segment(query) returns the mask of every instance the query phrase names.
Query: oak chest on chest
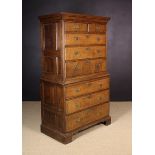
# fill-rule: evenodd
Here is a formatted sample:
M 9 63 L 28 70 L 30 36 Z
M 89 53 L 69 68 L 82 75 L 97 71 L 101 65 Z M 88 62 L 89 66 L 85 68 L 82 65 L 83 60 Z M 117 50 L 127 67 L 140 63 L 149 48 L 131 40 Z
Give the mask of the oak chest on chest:
M 66 13 L 58 13 L 56 14 L 52 14 L 39 17 L 41 30 L 41 47 L 42 51 L 41 64 L 42 69 L 41 76 L 41 132 L 54 138 L 63 143 L 68 143 L 72 141 L 72 136 L 76 133 L 98 123 L 102 123 L 108 126 L 111 122 L 111 118 L 109 115 L 109 75 L 107 72 L 107 61 L 106 57 L 107 49 L 107 23 L 110 18 L 108 17 L 93 16 L 80 14 Z

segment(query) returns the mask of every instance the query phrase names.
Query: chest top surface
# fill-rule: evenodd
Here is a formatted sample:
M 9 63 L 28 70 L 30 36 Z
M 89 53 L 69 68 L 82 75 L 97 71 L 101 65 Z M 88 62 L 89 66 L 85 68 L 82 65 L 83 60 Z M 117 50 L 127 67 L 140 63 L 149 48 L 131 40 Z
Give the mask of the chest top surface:
M 46 20 L 50 19 L 53 20 L 51 19 L 56 20 L 62 20 L 66 21 L 64 20 L 68 21 L 67 20 L 73 21 L 90 22 L 88 21 L 92 22 L 96 22 L 107 23 L 110 19 L 110 17 L 101 16 L 97 16 L 85 14 L 74 13 L 64 12 L 59 12 L 61 13 L 56 13 L 40 16 L 39 17 L 40 21 L 43 22 Z

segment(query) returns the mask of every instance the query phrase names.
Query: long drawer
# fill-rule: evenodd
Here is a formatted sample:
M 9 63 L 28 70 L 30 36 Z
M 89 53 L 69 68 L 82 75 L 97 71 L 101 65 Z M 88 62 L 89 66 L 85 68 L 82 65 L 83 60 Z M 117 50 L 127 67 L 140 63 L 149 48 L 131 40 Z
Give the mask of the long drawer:
M 99 44 L 105 44 L 106 42 L 106 38 L 105 34 L 66 34 L 65 37 L 65 45 L 84 45 Z
M 109 87 L 109 77 L 106 77 L 106 78 L 98 80 L 91 81 L 87 82 L 83 82 L 79 84 L 75 84 L 68 86 L 65 87 L 65 94 L 66 98 L 69 98 L 78 96 L 83 95 L 94 92 L 106 89 L 110 88 Z
M 71 60 L 82 59 L 91 58 L 106 57 L 106 47 L 104 46 L 92 46 L 87 47 L 71 47 L 65 48 L 65 60 Z
M 106 60 L 101 58 L 99 59 L 85 59 L 77 61 L 68 61 L 65 63 L 66 67 L 66 77 L 68 78 L 84 75 L 97 73 L 101 72 L 106 71 Z
M 70 114 L 80 110 L 82 110 L 95 105 L 107 102 L 109 101 L 109 90 L 104 90 L 102 91 L 88 95 L 84 96 L 69 100 L 66 100 L 65 104 L 66 106 L 66 114 Z
M 66 131 L 70 131 L 78 128 L 92 122 L 97 120 L 100 119 L 101 119 L 107 116 L 109 112 L 109 103 L 105 103 L 100 105 L 99 105 L 77 113 L 67 116 L 66 117 Z

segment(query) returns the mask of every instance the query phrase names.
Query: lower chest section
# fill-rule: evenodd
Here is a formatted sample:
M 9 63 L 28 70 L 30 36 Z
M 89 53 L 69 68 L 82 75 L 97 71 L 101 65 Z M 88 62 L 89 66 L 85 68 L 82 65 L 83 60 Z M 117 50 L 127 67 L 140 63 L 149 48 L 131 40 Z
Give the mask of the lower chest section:
M 73 131 L 77 129 L 95 121 L 103 118 L 109 115 L 109 77 L 107 76 L 102 78 L 70 84 L 68 84 L 64 86 L 60 86 L 56 84 L 52 84 L 49 82 L 42 81 L 41 85 L 42 101 L 42 119 L 43 123 L 50 127 L 55 128 L 64 132 L 68 132 Z

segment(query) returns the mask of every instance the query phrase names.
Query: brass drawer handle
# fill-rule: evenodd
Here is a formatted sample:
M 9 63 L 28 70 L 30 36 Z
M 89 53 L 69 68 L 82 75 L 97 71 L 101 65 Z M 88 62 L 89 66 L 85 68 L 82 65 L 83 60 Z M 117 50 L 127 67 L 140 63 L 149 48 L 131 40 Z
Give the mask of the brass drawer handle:
M 85 84 L 89 87 L 93 84 L 90 83 Z
M 102 99 L 101 95 L 99 98 L 98 96 L 98 100 L 101 101 Z
M 79 37 L 75 37 L 75 40 L 79 40 Z
M 86 65 L 87 64 L 90 64 L 90 61 L 89 60 L 85 60 Z
M 87 98 L 90 99 L 91 97 L 91 95 L 88 95 Z
M 77 24 L 75 24 L 74 27 L 75 29 L 79 29 L 81 27 Z
M 75 88 L 75 92 L 80 92 L 80 89 L 78 87 L 76 90 Z
M 87 46 L 86 51 L 90 51 L 90 48 L 88 47 Z
M 75 105 L 77 109 L 81 108 L 81 105 L 78 103 L 75 104 Z
M 75 50 L 74 55 L 78 55 L 79 53 L 80 52 L 76 51 Z
M 96 30 L 99 30 L 100 28 L 100 26 L 96 26 Z
M 78 124 L 81 120 L 81 118 L 77 118 L 76 121 Z

